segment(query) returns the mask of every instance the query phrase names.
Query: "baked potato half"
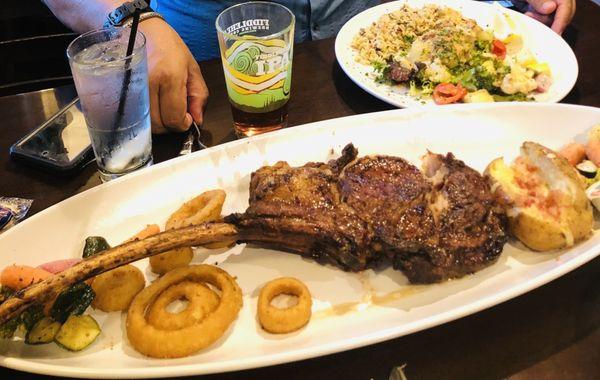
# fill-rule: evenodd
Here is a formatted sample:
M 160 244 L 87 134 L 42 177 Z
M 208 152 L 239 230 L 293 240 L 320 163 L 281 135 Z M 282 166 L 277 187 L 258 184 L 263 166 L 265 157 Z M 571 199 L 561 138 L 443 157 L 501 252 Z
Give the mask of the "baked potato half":
M 593 221 L 593 211 L 592 206 L 585 193 L 585 181 L 564 157 L 541 145 L 533 142 L 525 142 L 521 148 L 521 154 L 511 166 L 506 165 L 503 158 L 496 159 L 489 164 L 484 173 L 490 182 L 492 191 L 506 208 L 512 234 L 532 250 L 547 251 L 568 247 L 588 237 L 592 231 Z

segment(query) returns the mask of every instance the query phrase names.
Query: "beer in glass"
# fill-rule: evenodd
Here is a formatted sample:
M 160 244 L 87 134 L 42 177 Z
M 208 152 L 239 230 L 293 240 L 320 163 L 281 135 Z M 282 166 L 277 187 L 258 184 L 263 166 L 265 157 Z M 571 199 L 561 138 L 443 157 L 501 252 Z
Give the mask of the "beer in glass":
M 288 103 L 290 95 L 294 29 L 295 21 L 293 13 L 284 6 L 269 2 L 249 2 L 232 6 L 221 13 L 216 20 L 216 25 L 229 100 L 231 104 L 235 131 L 238 136 L 249 136 L 279 129 L 287 125 Z

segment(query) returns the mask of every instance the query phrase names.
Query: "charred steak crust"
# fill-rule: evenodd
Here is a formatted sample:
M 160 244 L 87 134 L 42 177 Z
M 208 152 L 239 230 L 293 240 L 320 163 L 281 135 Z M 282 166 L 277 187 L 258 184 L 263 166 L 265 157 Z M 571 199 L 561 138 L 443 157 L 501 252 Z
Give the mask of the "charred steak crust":
M 344 202 L 354 209 L 360 217 L 374 228 L 378 240 L 387 245 L 400 251 L 416 252 L 434 232 L 433 218 L 427 207 L 427 195 L 431 190 L 431 185 L 419 169 L 402 158 L 386 156 L 367 156 L 354 161 L 343 170 L 339 179 L 339 184 Z
M 344 149 L 343 154 L 340 158 L 329 163 L 310 163 L 301 167 L 290 167 L 286 162 L 279 162 L 272 166 L 265 166 L 251 174 L 249 207 L 244 214 L 234 214 L 226 217 L 226 221 L 241 227 L 241 241 L 258 243 L 308 256 L 320 262 L 333 264 L 345 270 L 356 271 L 365 269 L 375 256 L 369 245 L 372 240 L 372 233 L 368 224 L 361 220 L 351 208 L 342 203 L 337 183 L 338 173 L 345 165 L 356 157 L 357 150 L 351 145 Z
M 428 194 L 429 202 L 428 206 L 434 216 L 435 226 L 433 236 L 426 241 L 421 250 L 421 255 L 408 255 L 401 253 L 393 258 L 395 267 L 401 269 L 412 282 L 429 283 L 462 276 L 479 270 L 495 262 L 498 258 L 508 238 L 507 232 L 507 220 L 503 209 L 496 204 L 487 182 L 479 173 L 458 160 L 450 153 L 445 156 L 429 153 L 425 158 L 425 172 L 428 172 L 427 164 L 436 166 L 437 170 L 428 173 L 433 183 L 433 191 Z
M 412 282 L 425 283 L 436 282 L 474 272 L 494 262 L 498 258 L 507 239 L 505 213 L 496 204 L 487 183 L 482 176 L 449 153 L 445 156 L 430 153 L 424 157 L 424 172 L 402 158 L 380 155 L 357 158 L 357 149 L 350 143 L 344 149 L 341 158 L 325 163 L 309 163 L 300 167 L 290 167 L 285 161 L 261 168 L 251 175 L 249 207 L 244 214 L 231 214 L 224 220 L 237 225 L 241 242 L 252 242 L 301 254 L 323 263 L 328 263 L 350 271 L 360 271 L 386 257 L 391 259 L 395 268 L 402 270 Z

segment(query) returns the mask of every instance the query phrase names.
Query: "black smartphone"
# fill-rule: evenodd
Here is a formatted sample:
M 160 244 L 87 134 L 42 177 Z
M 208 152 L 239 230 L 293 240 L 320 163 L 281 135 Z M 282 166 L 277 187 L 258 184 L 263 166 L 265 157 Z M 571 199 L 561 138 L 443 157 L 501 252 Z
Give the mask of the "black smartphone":
M 76 98 L 48 120 L 11 146 L 10 151 L 11 157 L 59 174 L 72 174 L 83 168 L 93 157 L 90 140 L 84 116 L 78 98 Z

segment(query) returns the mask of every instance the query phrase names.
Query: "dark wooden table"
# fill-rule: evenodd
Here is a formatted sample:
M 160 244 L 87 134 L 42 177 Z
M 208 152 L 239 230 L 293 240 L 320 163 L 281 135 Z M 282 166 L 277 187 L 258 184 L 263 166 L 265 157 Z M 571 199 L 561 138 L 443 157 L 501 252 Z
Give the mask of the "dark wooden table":
M 497 306 L 453 322 L 391 341 L 320 358 L 266 368 L 209 376 L 204 378 L 255 379 L 387 379 L 393 366 L 406 364 L 405 372 L 409 379 L 587 379 L 600 378 L 600 257 L 584 266 L 540 288 Z M 14 196 L 34 199 L 31 215 L 99 183 L 93 164 L 73 178 L 58 178 L 9 160 L 8 149 L 12 143 L 50 115 L 73 96 L 72 88 L 60 88 L 47 91 L 0 98 L 0 196 Z M 390 109 L 388 105 L 368 95 L 347 78 L 335 61 L 332 39 L 299 44 L 295 50 L 292 95 L 289 118 L 290 126 L 331 118 Z M 600 107 L 600 35 L 598 27 L 600 8 L 589 0 L 578 1 L 578 12 L 572 25 L 565 34 L 565 38 L 574 50 L 580 65 L 579 78 L 574 88 L 563 102 Z M 201 62 L 201 67 L 211 94 L 206 114 L 204 142 L 211 146 L 235 139 L 220 61 Z M 154 136 L 154 161 L 162 161 L 176 156 L 183 139 L 181 135 Z M 30 375 L 0 368 L 0 379 L 28 379 Z

